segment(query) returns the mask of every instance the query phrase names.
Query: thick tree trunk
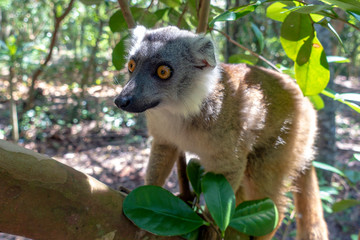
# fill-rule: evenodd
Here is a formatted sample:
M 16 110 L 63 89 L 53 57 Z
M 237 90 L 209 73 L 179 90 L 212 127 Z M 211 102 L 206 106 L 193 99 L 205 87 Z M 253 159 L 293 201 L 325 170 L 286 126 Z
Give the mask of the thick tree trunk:
M 139 229 L 128 220 L 122 213 L 122 205 L 124 197 L 121 193 L 110 188 L 104 184 L 89 176 L 60 163 L 46 156 L 28 150 L 6 141 L 0 139 L 0 232 L 10 233 L 40 240 L 45 239 L 75 239 L 119 239 L 124 240 L 147 239 L 181 239 L 176 237 L 172 238 L 158 237 Z

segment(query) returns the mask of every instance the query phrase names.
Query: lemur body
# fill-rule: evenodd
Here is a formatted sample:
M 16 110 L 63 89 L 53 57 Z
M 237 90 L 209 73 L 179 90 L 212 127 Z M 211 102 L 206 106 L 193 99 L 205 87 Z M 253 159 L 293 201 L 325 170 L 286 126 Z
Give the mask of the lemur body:
M 252 67 L 242 64 L 231 65 L 217 63 L 212 42 L 205 37 L 172 27 L 163 28 L 156 30 L 147 30 L 141 26 L 134 29 L 133 46 L 129 53 L 129 64 L 130 80 L 115 101 L 118 107 L 131 112 L 145 112 L 149 131 L 153 138 L 151 154 L 146 176 L 145 183 L 153 185 L 163 185 L 180 153 L 185 150 L 198 155 L 205 170 L 223 174 L 230 183 L 236 195 L 237 203 L 247 200 L 269 197 L 277 204 L 281 219 L 286 207 L 287 199 L 284 194 L 290 190 L 296 191 L 295 198 L 296 206 L 299 213 L 298 224 L 298 239 L 327 239 L 327 229 L 323 216 L 316 176 L 310 165 L 314 155 L 313 145 L 316 133 L 316 113 L 311 104 L 302 94 L 295 82 L 287 76 L 264 68 Z M 263 239 L 271 239 L 271 233 Z M 289 188 L 292 183 L 296 188 Z

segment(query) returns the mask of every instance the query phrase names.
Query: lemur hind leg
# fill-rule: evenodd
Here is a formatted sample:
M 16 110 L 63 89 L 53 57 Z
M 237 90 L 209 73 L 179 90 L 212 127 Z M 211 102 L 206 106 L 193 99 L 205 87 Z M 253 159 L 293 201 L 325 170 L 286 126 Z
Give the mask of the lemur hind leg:
M 328 240 L 328 231 L 326 223 L 323 217 L 323 212 L 322 205 L 319 194 L 319 190 L 317 178 L 315 170 L 313 166 L 312 166 L 304 172 L 299 175 L 295 182 L 295 186 L 297 187 L 297 191 L 293 194 L 294 196 L 295 206 L 297 214 L 296 216 L 297 230 L 297 240 Z

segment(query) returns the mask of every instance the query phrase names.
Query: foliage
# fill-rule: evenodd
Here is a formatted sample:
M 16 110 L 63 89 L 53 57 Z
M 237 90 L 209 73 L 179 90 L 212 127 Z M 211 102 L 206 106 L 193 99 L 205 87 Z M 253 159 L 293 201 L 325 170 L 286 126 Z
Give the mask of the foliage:
M 223 239 L 227 228 L 229 226 L 248 235 L 255 236 L 261 236 L 270 233 L 276 227 L 278 220 L 276 205 L 269 199 L 242 202 L 239 206 L 235 208 L 235 195 L 230 185 L 223 175 L 208 173 L 204 174 L 202 167 L 199 165 L 197 160 L 192 159 L 187 168 L 188 176 L 193 187 L 196 191 L 196 197 L 191 207 L 175 196 L 166 190 L 156 186 L 142 186 L 137 188 L 130 193 L 125 200 L 123 206 L 125 215 L 139 227 L 156 234 L 166 236 L 184 235 L 188 240 L 193 236 L 201 225 L 212 226 Z M 199 203 L 201 192 L 204 196 L 205 202 L 212 219 L 207 217 L 207 213 Z M 201 188 L 198 186 L 201 182 Z

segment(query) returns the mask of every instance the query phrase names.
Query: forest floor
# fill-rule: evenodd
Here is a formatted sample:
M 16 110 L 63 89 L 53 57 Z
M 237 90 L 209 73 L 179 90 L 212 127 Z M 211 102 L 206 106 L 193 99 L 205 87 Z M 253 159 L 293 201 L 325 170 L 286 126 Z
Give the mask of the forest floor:
M 38 109 L 33 115 L 38 116 L 45 121 L 45 125 L 41 125 L 33 116 L 28 116 L 30 120 L 21 135 L 20 145 L 33 150 L 46 154 L 63 163 L 92 176 L 116 189 L 122 186 L 132 189 L 144 183 L 143 179 L 150 150 L 150 142 L 142 116 L 129 116 L 130 120 L 137 122 L 136 126 L 126 126 L 125 122 L 121 123 L 122 127 L 114 128 L 110 125 L 116 120 L 105 121 L 101 118 L 110 118 L 100 110 L 94 112 L 96 116 L 92 119 L 86 120 L 81 120 L 75 124 L 58 125 L 49 123 L 55 119 L 53 117 L 50 122 L 42 117 L 41 112 L 51 113 L 58 119 L 68 115 L 68 109 L 75 109 L 74 105 L 80 107 L 83 102 L 72 98 L 79 93 L 68 85 L 54 85 L 40 82 L 38 87 L 42 89 L 38 104 L 48 102 L 47 109 Z M 337 167 L 344 166 L 349 169 L 360 171 L 360 161 L 350 161 L 354 153 L 360 153 L 360 114 L 341 104 L 337 104 L 336 117 L 337 156 L 336 154 Z M 338 213 L 327 213 L 326 216 L 333 239 L 346 240 L 359 231 L 360 215 L 360 209 L 352 210 Z M 92 102 L 94 105 L 86 105 L 87 110 L 91 112 L 100 105 L 119 112 L 113 105 L 113 99 L 121 88 L 110 85 L 97 86 L 89 88 L 85 97 L 86 102 Z M 9 103 L 7 95 L 7 83 L 0 78 L 0 139 L 8 140 L 10 131 L 9 108 Z M 331 180 L 341 186 L 335 200 L 351 197 L 360 199 L 360 191 L 354 192 L 348 182 L 336 175 Z M 360 81 L 356 79 L 337 78 L 335 90 L 342 92 L 360 92 Z M 165 187 L 175 193 L 178 191 L 176 174 L 174 169 Z M 293 239 L 294 225 L 292 221 L 289 228 L 282 227 L 281 232 L 287 232 L 287 238 L 282 238 L 281 234 L 276 239 Z M 26 92 L 26 88 L 19 84 L 16 95 L 19 105 Z M 0 233 L 0 239 L 19 240 L 23 238 Z M 360 186 L 358 181 L 357 188 Z

